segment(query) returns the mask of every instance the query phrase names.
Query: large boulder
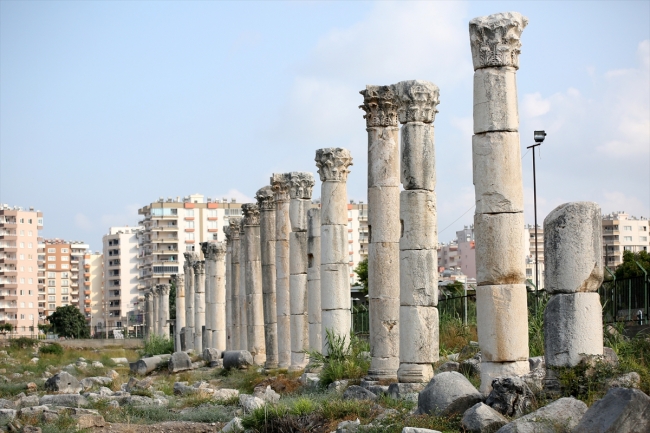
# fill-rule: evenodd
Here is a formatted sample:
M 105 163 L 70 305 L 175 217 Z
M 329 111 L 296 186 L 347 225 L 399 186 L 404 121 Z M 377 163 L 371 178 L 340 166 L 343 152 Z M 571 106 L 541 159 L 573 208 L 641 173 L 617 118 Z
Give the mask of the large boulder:
M 377 395 L 365 388 L 355 385 L 351 385 L 353 386 L 348 387 L 343 394 L 343 400 L 375 400 L 378 398 Z
M 192 368 L 192 362 L 188 354 L 184 352 L 175 352 L 171 357 L 168 364 L 169 372 L 172 373 L 188 370 Z
M 506 425 L 497 431 L 497 433 L 555 433 L 559 431 L 572 431 L 579 422 L 587 410 L 586 404 L 572 397 L 559 399 L 546 406 L 541 408 Z
M 207 348 L 203 350 L 202 357 L 205 362 L 211 367 L 223 366 L 223 362 L 222 358 L 223 352 L 215 348 Z
M 239 395 L 240 404 L 244 409 L 245 412 L 250 412 L 256 409 L 262 408 L 266 405 L 265 401 L 257 397 L 251 395 L 243 394 Z
M 68 407 L 80 407 L 88 405 L 88 400 L 83 396 L 79 394 L 58 394 L 54 395 L 46 395 L 40 398 L 40 405 L 50 405 Z
M 483 403 L 477 403 L 465 412 L 461 421 L 463 428 L 470 433 L 490 433 L 495 432 L 500 428 L 510 422 L 504 416 L 489 406 Z
M 47 391 L 61 393 L 79 393 L 83 388 L 80 382 L 73 376 L 67 372 L 63 371 L 50 378 L 46 381 L 44 386 Z
M 0 409 L 0 425 L 5 425 L 13 421 L 16 417 L 17 411 L 14 409 Z
M 420 392 L 418 398 L 418 413 L 423 414 L 431 414 L 445 416 L 456 413 L 463 413 L 469 408 L 478 403 L 483 401 L 483 395 L 461 374 L 457 372 L 443 372 L 432 379 L 422 392 Z
M 280 399 L 280 395 L 276 392 L 267 384 L 266 388 L 259 386 L 254 389 L 254 396 L 259 398 L 269 403 L 277 403 Z
M 528 386 L 521 378 L 515 377 L 503 377 L 492 380 L 492 390 L 484 403 L 504 415 L 511 417 L 518 417 L 528 411 L 534 400 L 534 396 Z
M 580 422 L 574 429 L 572 433 L 615 433 L 619 432 L 634 433 L 645 433 L 650 432 L 650 397 L 638 389 L 616 388 L 611 388 L 604 397 L 593 404 L 585 414 Z
M 245 350 L 240 350 L 236 351 L 227 351 L 223 353 L 223 367 L 226 369 L 246 369 L 253 365 L 253 358 L 250 352 Z

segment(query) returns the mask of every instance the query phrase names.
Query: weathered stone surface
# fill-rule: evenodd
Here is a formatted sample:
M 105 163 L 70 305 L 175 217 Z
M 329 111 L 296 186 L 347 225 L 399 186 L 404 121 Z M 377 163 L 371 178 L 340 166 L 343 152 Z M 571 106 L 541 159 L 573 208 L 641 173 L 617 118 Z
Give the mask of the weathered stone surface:
M 402 184 L 406 190 L 419 190 L 434 191 L 436 184 L 434 127 L 432 124 L 428 124 L 417 122 L 410 122 L 401 127 L 401 180 Z
M 650 398 L 639 389 L 613 388 L 607 392 L 603 399 L 597 401 L 588 409 L 572 433 L 616 433 L 620 432 L 639 433 L 650 431 Z
M 321 245 L 328 245 L 328 248 L 323 248 L 321 252 L 321 263 L 330 264 L 346 264 L 350 261 L 348 251 L 348 230 L 347 225 L 322 225 L 320 229 Z
M 473 109 L 474 133 L 479 134 L 492 131 L 517 131 L 519 127 L 516 78 L 516 69 L 508 67 L 502 68 L 489 68 L 477 70 L 474 75 Z
M 253 395 L 269 403 L 277 403 L 280 399 L 280 394 L 276 393 L 268 384 L 265 388 L 261 387 L 256 387 Z
M 529 358 L 529 362 L 530 368 L 531 371 L 539 369 L 545 369 L 546 365 L 544 356 L 536 356 L 538 357 L 533 357 Z
M 400 250 L 407 250 L 436 249 L 438 244 L 437 227 L 437 220 L 436 197 L 435 192 L 431 191 L 417 190 L 400 191 L 400 213 L 401 227 Z
M 343 394 L 343 399 L 348 400 L 377 400 L 377 395 L 367 389 L 356 385 L 351 385 L 353 386 L 348 387 Z
M 5 425 L 9 423 L 15 419 L 18 412 L 14 409 L 0 409 L 0 425 Z
M 492 385 L 492 390 L 484 403 L 502 414 L 511 417 L 518 417 L 529 410 L 534 401 L 534 395 L 526 384 L 522 379 L 515 377 L 501 377 L 493 380 Z
M 222 358 L 223 352 L 217 349 L 213 348 L 207 348 L 203 350 L 202 359 L 212 367 L 214 364 L 223 363 Z
M 420 414 L 432 414 L 445 416 L 456 413 L 463 413 L 469 408 L 475 404 L 483 401 L 483 397 L 474 387 L 462 374 L 455 372 L 444 372 L 434 377 L 419 395 L 418 402 L 418 410 Z
M 396 374 L 399 367 L 399 346 L 400 342 L 399 337 L 399 312 L 400 310 L 398 298 L 373 298 L 371 295 L 370 302 L 370 310 L 371 312 L 369 316 L 370 328 L 374 330 L 370 337 L 371 365 L 368 376 L 376 380 L 391 378 L 397 378 Z M 392 372 L 387 378 L 381 370 L 391 369 Z
M 481 306 L 477 310 L 477 327 L 483 360 L 492 362 L 515 361 L 528 360 L 529 354 L 528 348 L 527 303 L 526 287 L 522 284 L 512 284 L 510 285 L 500 285 L 480 286 L 476 288 L 476 303 Z
M 451 371 L 459 371 L 460 365 L 458 362 L 452 361 L 448 361 L 444 363 L 436 370 L 436 373 L 439 373 Z
M 506 213 L 502 214 L 475 214 L 474 218 L 475 224 L 475 233 L 477 282 L 478 286 L 487 285 L 520 284 L 525 283 L 525 251 L 522 233 L 522 228 L 524 224 L 524 218 L 523 213 Z
M 220 389 L 214 390 L 213 396 L 215 400 L 220 401 L 228 400 L 232 398 L 240 396 L 239 395 L 239 391 L 235 389 L 229 389 L 224 388 Z
M 349 276 L 349 264 L 321 264 L 321 277 L 320 281 L 321 287 L 321 306 L 322 310 L 344 309 L 350 309 Z
M 83 396 L 79 394 L 56 394 L 54 395 L 44 395 L 40 400 L 40 405 L 52 405 L 70 407 L 80 407 L 88 405 L 88 400 Z
M 256 409 L 261 408 L 265 406 L 265 401 L 260 398 L 251 395 L 241 394 L 240 393 L 239 398 L 240 404 L 246 412 L 250 412 Z
M 381 189 L 399 187 L 400 183 L 400 174 L 399 167 L 400 163 L 399 148 L 399 135 L 397 127 L 368 128 L 368 183 L 369 189 Z
M 545 356 L 546 364 L 553 367 L 566 366 L 575 366 L 583 359 L 581 354 L 594 355 L 603 355 L 603 345 L 602 310 L 598 293 L 576 293 L 574 294 L 557 294 L 550 297 L 544 313 L 544 332 Z
M 168 366 L 169 372 L 173 373 L 181 371 L 188 370 L 192 368 L 192 362 L 188 354 L 184 352 L 174 352 L 169 362 Z
M 438 310 L 434 307 L 423 307 L 401 306 L 400 310 L 401 334 L 400 332 L 401 361 L 408 363 L 430 364 L 438 360 L 439 348 L 438 328 L 439 320 Z
M 400 188 L 396 186 L 388 187 L 372 187 L 368 188 L 368 207 L 369 211 L 368 218 L 368 224 L 371 229 L 370 240 L 371 243 L 399 243 L 401 235 L 400 218 L 400 208 L 399 204 Z
M 476 214 L 486 214 L 523 212 L 523 200 L 522 173 L 519 134 L 515 132 L 494 132 L 487 134 L 474 135 L 472 139 L 473 163 L 473 181 L 475 186 L 476 204 Z
M 425 383 L 403 383 L 393 383 L 389 385 L 387 393 L 391 398 L 398 399 L 402 399 L 406 398 L 409 394 L 416 394 L 422 391 L 426 387 Z
M 554 209 L 544 220 L 544 250 L 545 270 L 544 279 L 546 291 L 552 294 L 563 293 L 596 292 L 603 280 L 602 218 L 600 206 L 593 202 L 574 202 L 561 205 Z
M 408 384 L 415 383 L 427 383 L 434 375 L 433 366 L 429 363 L 408 363 L 401 361 L 397 372 L 398 380 L 402 383 Z
M 521 376 L 529 373 L 529 364 L 528 359 L 524 361 L 504 362 L 496 362 L 482 361 L 480 364 L 481 386 L 480 390 L 483 394 L 488 395 L 492 388 L 492 381 L 499 377 L 508 377 Z
M 615 387 L 628 388 L 640 388 L 641 378 L 639 374 L 635 372 L 630 372 L 625 374 L 618 376 L 607 381 L 606 386 L 609 388 Z
M 418 306 L 435 307 L 438 302 L 438 283 L 437 260 L 437 253 L 435 249 L 426 249 L 422 250 L 403 250 L 399 252 L 400 266 L 407 268 L 410 272 L 400 272 L 400 302 L 402 306 Z
M 227 351 L 223 352 L 223 364 L 224 368 L 228 369 L 232 368 L 241 369 L 246 369 L 253 365 L 253 358 L 250 352 L 243 350 L 239 350 L 237 351 Z
M 129 381 L 124 385 L 123 384 L 123 389 L 127 392 L 131 392 L 135 390 L 145 390 L 150 389 L 154 381 L 152 377 L 149 377 L 142 380 L 139 380 L 132 376 Z
M 347 226 L 348 219 L 347 215 L 347 188 L 344 182 L 333 181 L 329 182 L 323 182 L 321 185 L 321 225 L 340 225 Z
M 83 388 L 79 381 L 75 377 L 64 371 L 58 373 L 46 381 L 44 386 L 46 390 L 51 392 L 66 393 L 79 393 Z
M 401 433 L 442 433 L 439 431 L 430 429 L 413 427 L 404 427 Z
M 469 24 L 470 40 L 474 69 L 510 66 L 516 69 L 519 67 L 519 56 L 521 48 L 520 37 L 529 20 L 517 12 L 504 12 L 472 19 Z
M 113 379 L 106 377 L 89 377 L 81 380 L 80 383 L 83 388 L 83 390 L 88 390 L 94 386 L 97 385 L 107 385 L 111 383 Z
M 242 418 L 236 417 L 230 421 L 226 424 L 220 432 L 223 433 L 239 433 L 239 432 L 244 430 L 241 419 Z
M 72 415 L 73 419 L 75 419 L 76 423 L 76 427 L 79 429 L 85 429 L 97 427 L 104 427 L 106 423 L 104 419 L 101 415 L 89 414 L 81 414 L 77 415 Z
M 576 431 L 574 429 L 587 410 L 586 404 L 576 399 L 571 397 L 567 398 L 561 398 L 544 407 L 541 408 L 536 411 L 517 419 L 498 430 L 497 433 L 554 433 L 561 429 L 564 431 Z
M 154 357 L 143 358 L 137 361 L 130 364 L 130 369 L 133 374 L 143 375 L 147 374 L 151 372 L 167 361 L 168 360 L 160 356 L 152 356 Z
M 323 309 L 321 318 L 322 322 L 322 335 L 325 336 L 327 330 L 333 330 L 338 335 L 349 336 L 349 331 L 351 328 L 351 313 L 349 307 L 346 309 L 339 309 L 327 310 Z M 327 346 L 326 339 L 324 336 L 322 340 L 323 344 L 323 349 L 324 353 L 327 353 Z M 347 334 L 342 332 L 342 330 L 347 330 Z
M 496 431 L 501 427 L 507 424 L 509 421 L 502 415 L 489 406 L 483 403 L 477 403 L 465 412 L 461 421 L 463 428 L 470 433 L 492 433 Z

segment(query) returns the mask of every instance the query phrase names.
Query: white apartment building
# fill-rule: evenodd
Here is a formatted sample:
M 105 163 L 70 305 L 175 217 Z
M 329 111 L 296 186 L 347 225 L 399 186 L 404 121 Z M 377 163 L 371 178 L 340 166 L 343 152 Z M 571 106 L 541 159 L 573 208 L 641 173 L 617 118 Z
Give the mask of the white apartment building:
M 73 241 L 69 242 L 61 239 L 47 239 L 43 241 L 41 252 L 45 265 L 44 269 L 46 286 L 44 293 L 39 293 L 39 305 L 43 307 L 45 317 L 51 315 L 58 307 L 74 305 L 84 314 L 84 304 L 80 298 L 83 297 L 83 283 L 83 273 L 80 266 L 89 247 L 86 243 L 79 241 Z
M 80 302 L 83 306 L 83 312 L 91 328 L 91 336 L 94 332 L 98 321 L 102 322 L 102 318 L 103 286 L 103 254 L 99 253 L 87 252 L 84 256 L 82 264 L 83 272 L 83 291 L 80 291 Z
M 623 251 L 629 251 L 634 252 L 647 251 L 650 247 L 649 222 L 648 218 L 631 216 L 623 211 L 618 211 L 602 216 L 603 242 L 603 259 L 606 266 L 613 270 L 623 262 Z

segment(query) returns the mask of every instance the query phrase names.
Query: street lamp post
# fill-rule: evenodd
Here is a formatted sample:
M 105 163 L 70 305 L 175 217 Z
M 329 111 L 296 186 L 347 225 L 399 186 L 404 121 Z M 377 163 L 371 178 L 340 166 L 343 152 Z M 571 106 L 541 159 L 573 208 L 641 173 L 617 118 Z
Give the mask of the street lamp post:
M 538 289 L 539 283 L 538 260 L 538 245 L 537 230 L 538 226 L 537 221 L 536 187 L 536 177 L 535 154 L 535 147 L 540 146 L 544 140 L 547 134 L 542 130 L 540 131 L 534 131 L 534 138 L 535 144 L 527 147 L 527 149 L 533 149 L 533 171 L 534 193 L 534 226 L 535 248 L 535 313 L 538 314 Z

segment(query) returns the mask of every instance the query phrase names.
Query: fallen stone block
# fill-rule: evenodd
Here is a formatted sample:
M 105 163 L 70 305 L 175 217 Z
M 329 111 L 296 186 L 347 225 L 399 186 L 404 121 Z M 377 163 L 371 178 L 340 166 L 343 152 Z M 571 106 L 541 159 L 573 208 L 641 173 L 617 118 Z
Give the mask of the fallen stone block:
M 11 422 L 16 418 L 17 412 L 15 409 L 0 409 L 0 425 L 5 425 Z
M 626 374 L 613 378 L 607 381 L 606 385 L 608 389 L 616 387 L 625 388 L 640 388 L 641 379 L 639 374 L 635 372 L 631 372 Z
M 496 433 L 554 433 L 558 431 L 573 431 L 587 410 L 586 404 L 569 396 L 568 398 L 561 398 L 538 410 L 515 420 L 499 429 Z
M 79 394 L 57 394 L 53 395 L 46 395 L 40 398 L 40 405 L 52 405 L 70 407 L 79 407 L 88 405 L 88 400 L 83 396 Z
M 219 364 L 223 365 L 223 359 L 222 361 L 223 352 L 217 349 L 213 348 L 207 348 L 203 350 L 202 357 L 205 362 L 211 367 L 215 367 Z
M 223 352 L 223 367 L 226 369 L 246 369 L 253 365 L 253 358 L 250 352 L 245 350 L 241 350 L 237 351 L 229 351 Z
M 63 372 L 58 373 L 46 381 L 44 386 L 46 390 L 51 392 L 66 393 L 79 393 L 82 389 L 82 385 L 75 377 L 71 375 L 67 372 L 63 371 Z
M 192 368 L 192 362 L 188 354 L 184 352 L 175 352 L 171 357 L 168 364 L 169 372 L 172 373 L 188 370 Z
M 348 381 L 346 380 L 340 380 L 332 382 L 328 386 L 328 390 L 333 390 L 338 392 L 342 392 L 346 389 L 348 385 Z
M 588 409 L 572 433 L 616 433 L 620 432 L 637 433 L 650 432 L 650 397 L 638 389 L 616 388 L 611 388 L 603 398 L 597 401 Z
M 130 363 L 130 369 L 133 374 L 145 375 L 153 371 L 161 366 L 167 362 L 163 357 L 159 356 L 152 356 L 154 357 L 143 358 L 133 363 Z
M 239 399 L 240 405 L 244 408 L 245 412 L 250 412 L 256 409 L 261 408 L 265 406 L 265 401 L 257 397 L 250 395 L 244 394 L 240 394 Z
M 228 400 L 232 398 L 240 396 L 239 395 L 239 391 L 235 389 L 228 389 L 222 388 L 224 389 L 220 389 L 214 390 L 213 396 L 215 400 L 222 401 Z
M 527 385 L 522 379 L 515 377 L 504 377 L 502 378 L 497 378 L 492 381 L 492 390 L 486 399 L 485 404 L 502 414 L 511 417 L 518 417 L 529 410 L 534 400 L 534 395 Z
M 106 423 L 104 419 L 101 415 L 87 414 L 81 414 L 79 415 L 75 415 L 71 416 L 76 420 L 76 427 L 79 429 L 84 429 L 98 427 L 104 427 Z
M 351 385 L 353 386 L 348 387 L 343 394 L 343 400 L 375 400 L 378 398 L 377 395 L 365 388 L 355 385 Z
M 280 395 L 276 392 L 267 384 L 266 388 L 260 387 L 255 387 L 253 396 L 260 398 L 268 403 L 277 403 L 280 399 Z
M 478 403 L 483 401 L 483 395 L 461 374 L 457 372 L 444 372 L 434 377 L 424 389 L 419 393 L 418 400 L 418 412 L 421 414 L 429 414 L 445 416 L 455 413 L 463 413 L 469 408 Z
M 495 432 L 500 428 L 510 422 L 504 416 L 489 406 L 483 403 L 477 403 L 465 412 L 461 421 L 463 428 L 470 433 L 490 433 Z
M 439 431 L 430 429 L 413 427 L 404 427 L 401 433 L 442 433 Z
M 413 400 L 417 402 L 418 397 L 418 393 L 424 389 L 426 385 L 425 383 L 393 383 L 388 386 L 387 394 L 392 398 L 397 399 L 406 399 Z
M 436 374 L 444 372 L 455 371 L 459 371 L 460 365 L 458 362 L 452 361 L 448 361 L 440 365 L 436 371 Z

